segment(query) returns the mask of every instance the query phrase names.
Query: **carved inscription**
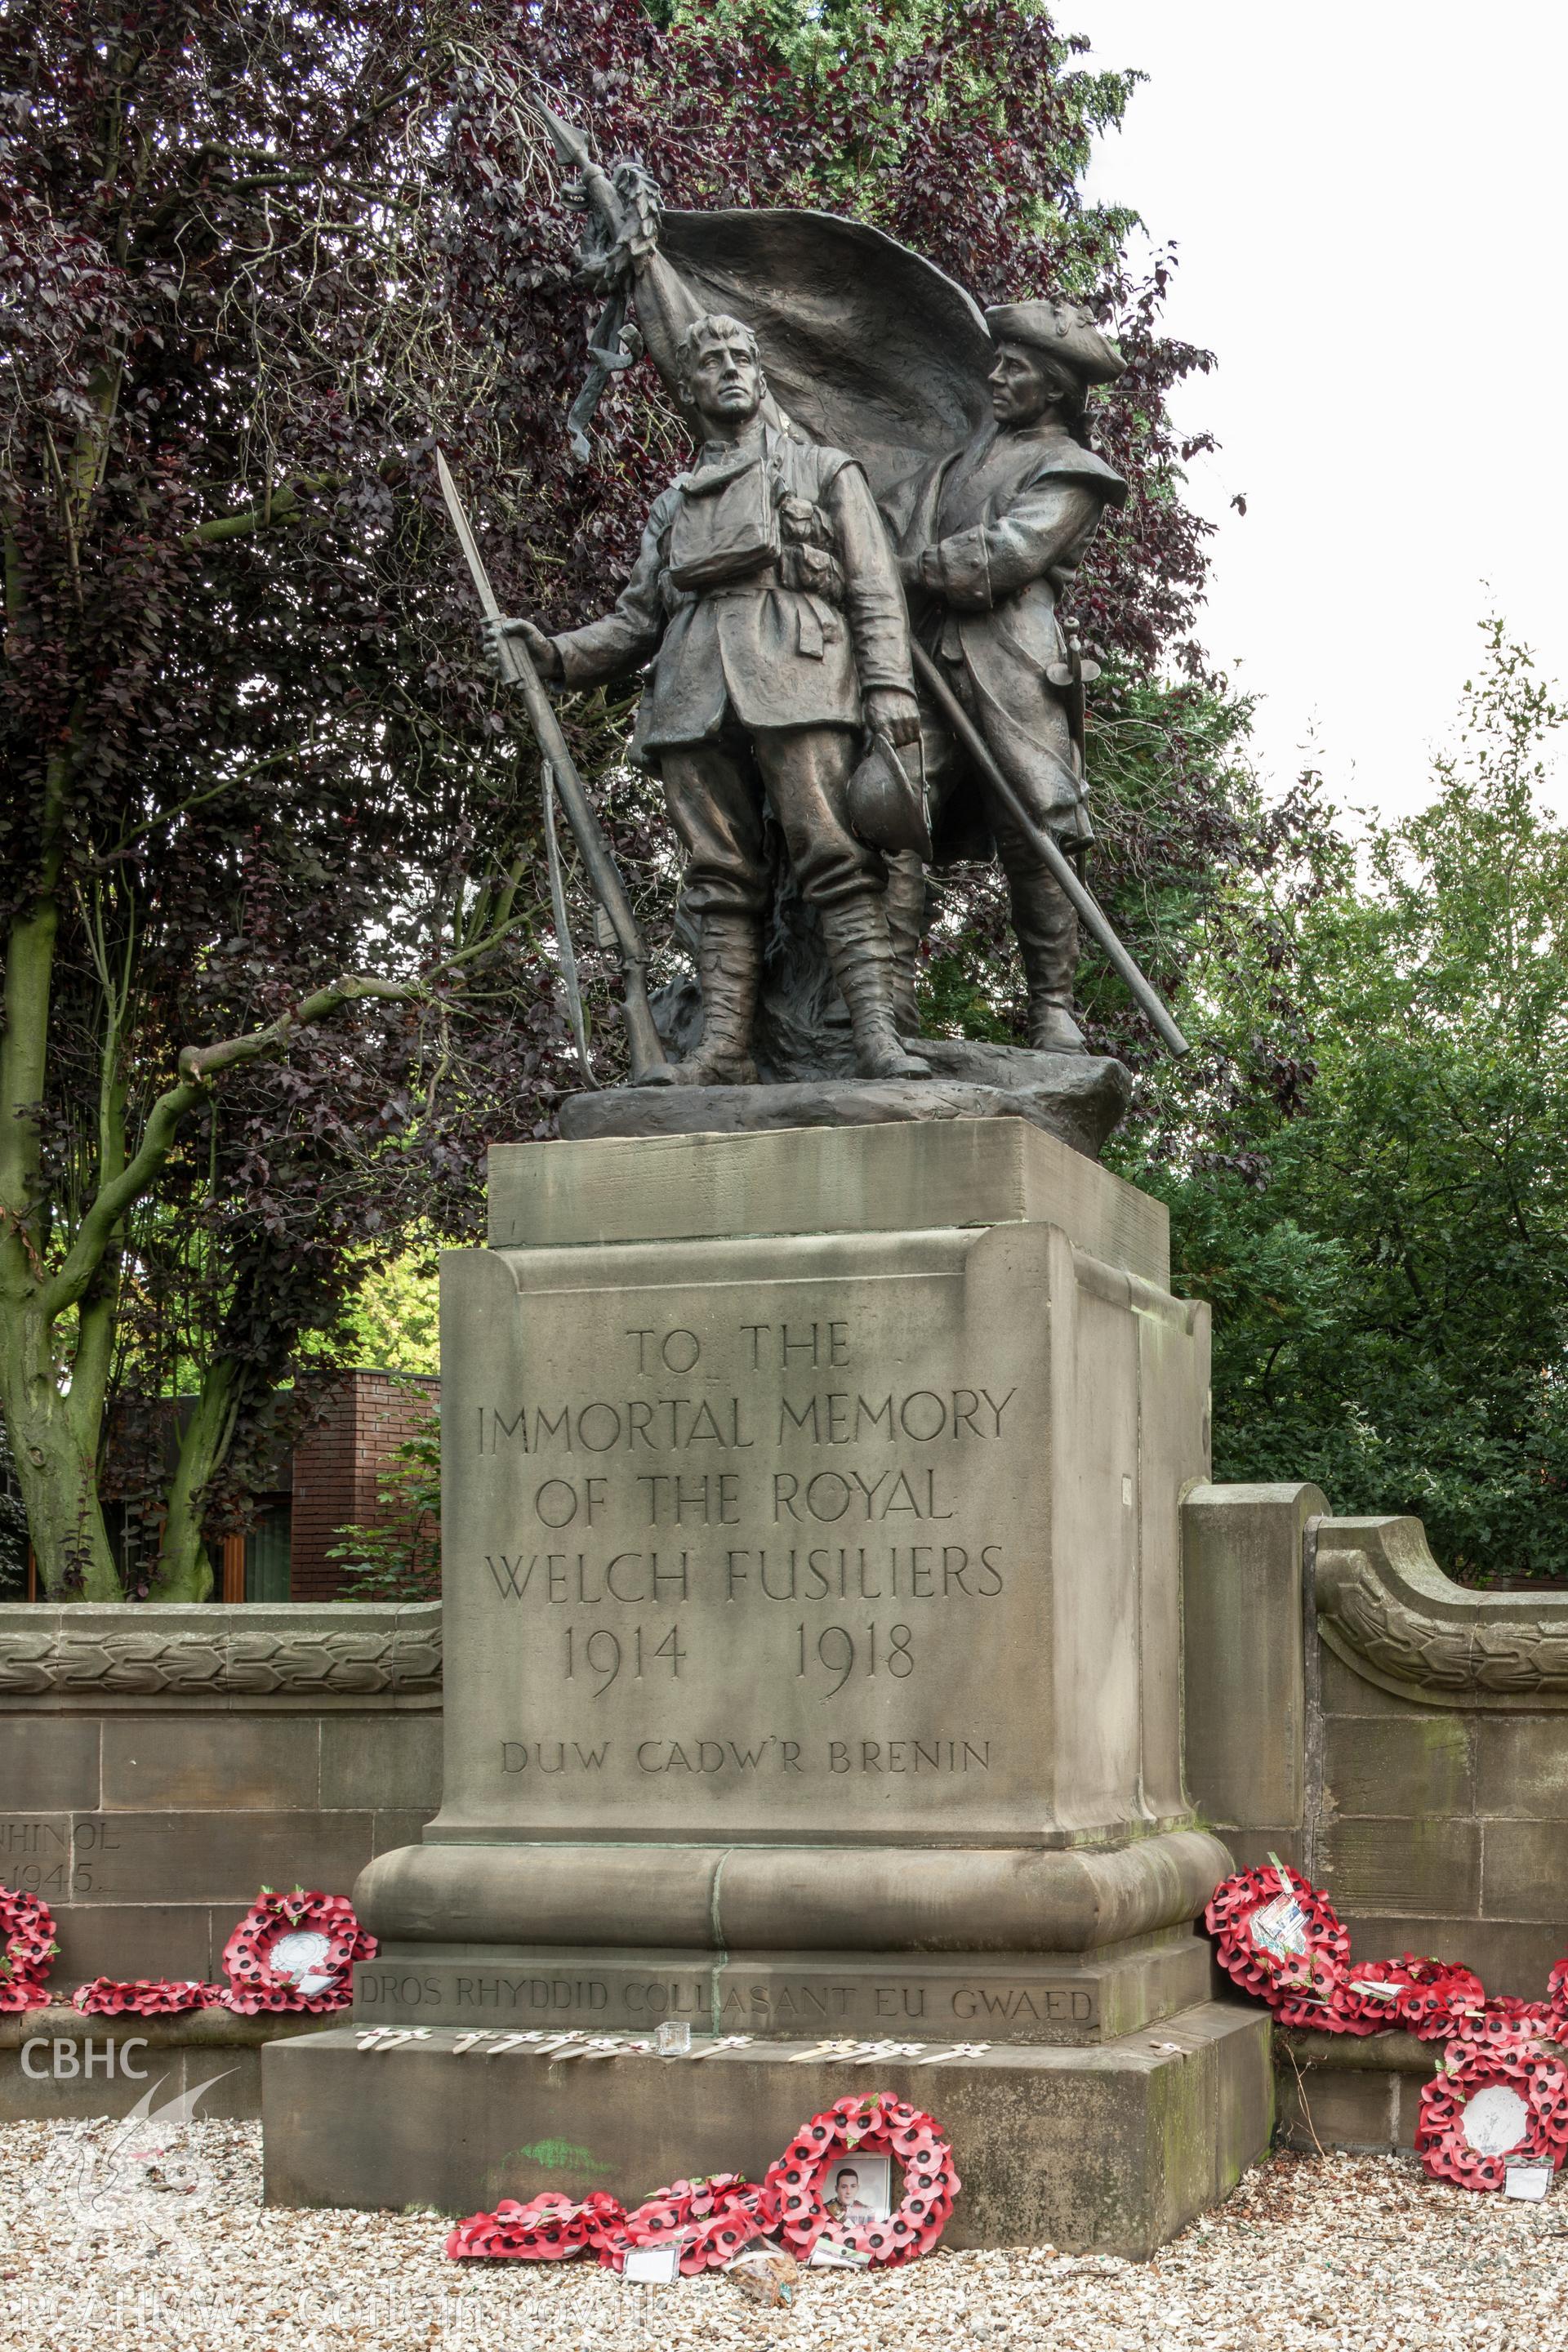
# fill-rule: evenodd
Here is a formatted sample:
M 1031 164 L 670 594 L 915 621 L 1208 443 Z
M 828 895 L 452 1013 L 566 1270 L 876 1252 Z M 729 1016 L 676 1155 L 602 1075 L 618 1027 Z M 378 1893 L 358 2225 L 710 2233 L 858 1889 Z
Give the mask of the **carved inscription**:
M 604 1292 L 563 1346 L 530 1333 L 530 1391 L 472 1400 L 448 1442 L 484 1480 L 483 1537 L 454 1567 L 489 1610 L 492 1647 L 520 1662 L 516 1706 L 492 1724 L 489 1769 L 498 1793 L 575 1788 L 589 1805 L 628 1801 L 640 1790 L 880 1789 L 916 1780 L 972 1784 L 1003 1769 L 1001 1718 L 973 1663 L 1005 1636 L 1002 1613 L 1026 1568 L 1016 1555 L 1017 1511 L 998 1501 L 1027 1442 L 1028 1395 L 1017 1378 L 953 1373 L 977 1339 L 967 1330 L 889 1331 L 886 1291 L 849 1312 L 770 1318 L 714 1313 L 710 1297 L 684 1317 L 618 1316 Z
M 124 1846 L 123 1833 L 109 1822 L 91 1818 L 44 1817 L 0 1819 L 0 1882 L 16 1892 L 39 1895 L 53 1903 L 113 1891 L 104 1883 L 108 1860 Z
M 969 1434 L 1000 1438 L 1004 1416 L 1016 1391 L 997 1399 L 984 1390 L 958 1389 L 944 1392 L 928 1390 L 868 1398 L 861 1392 L 840 1391 L 782 1397 L 766 1421 L 737 1395 L 719 1402 L 683 1396 L 524 1404 L 509 1413 L 497 1404 L 479 1407 L 479 1450 L 483 1453 L 511 1444 L 533 1457 L 556 1453 L 593 1456 L 613 1452 L 688 1452 L 710 1444 L 726 1450 L 751 1450 L 762 1437 L 777 1442 L 803 1433 L 815 1444 L 839 1445 L 908 1441 L 923 1446 Z
M 666 2019 L 784 2038 L 818 2032 L 900 2032 L 920 2038 L 942 2037 L 978 2027 L 1006 2028 L 1012 2039 L 1070 2039 L 1094 2032 L 1100 2022 L 1098 1992 L 1092 1986 L 1037 1976 L 1026 1981 L 948 1974 L 902 1975 L 683 1968 L 655 1972 L 633 1966 L 581 1971 L 524 1962 L 495 1969 L 459 1961 L 413 1968 L 373 1962 L 355 1970 L 355 2012 L 361 2018 L 419 2015 L 428 2021 L 458 2025 L 592 2024 L 646 2029 Z
M 833 1774 L 987 1771 L 990 1768 L 989 1741 L 911 1738 L 883 1741 L 828 1740 L 817 1759 Z M 645 1740 L 636 1744 L 636 1765 L 640 1772 L 800 1772 L 809 1768 L 802 1759 L 805 1744 L 771 1735 L 754 1746 L 714 1739 Z M 615 1744 L 608 1738 L 596 1747 L 575 1741 L 502 1741 L 501 1769 L 510 1775 L 533 1769 L 543 1774 L 603 1771 Z

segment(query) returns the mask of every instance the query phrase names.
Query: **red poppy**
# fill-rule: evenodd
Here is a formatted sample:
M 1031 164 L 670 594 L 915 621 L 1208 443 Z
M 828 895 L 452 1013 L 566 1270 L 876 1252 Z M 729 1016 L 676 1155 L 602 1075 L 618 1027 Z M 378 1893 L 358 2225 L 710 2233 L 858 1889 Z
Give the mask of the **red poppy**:
M 604 2191 L 577 2203 L 550 2191 L 522 2203 L 504 2199 L 492 2212 L 473 2215 L 454 2226 L 446 2251 L 454 2259 L 563 2260 L 594 2250 L 604 2264 L 620 2271 L 633 2248 L 679 2242 L 679 2271 L 685 2277 L 724 2265 L 754 2240 L 777 2233 L 805 2252 L 826 2235 L 831 2243 L 864 2251 L 874 2267 L 900 2263 L 929 2251 L 942 2233 L 959 2187 L 950 2145 L 938 2126 L 889 2094 L 842 2100 L 802 2130 L 759 2186 L 733 2173 L 673 2182 L 628 2212 Z M 933 2151 L 926 2187 L 912 2190 L 906 2172 L 904 2202 L 889 2220 L 856 2229 L 827 2215 L 820 2189 L 829 2166 L 850 2151 L 899 2158 L 899 2135 Z
M 1568 2145 L 1568 2070 L 1559 2057 L 1536 2044 L 1498 2048 L 1455 2040 L 1448 2043 L 1441 2071 L 1423 2088 L 1415 2139 L 1416 2153 L 1428 2175 L 1471 2189 L 1499 2191 L 1505 2187 L 1510 2162 L 1561 2167 Z
M 83 2014 L 110 2016 L 126 2014 L 148 2017 L 187 2013 L 222 2004 L 223 1988 L 198 1980 L 141 1979 L 122 1981 L 100 1977 L 79 1987 L 73 1996 L 73 2006 Z
M 374 1957 L 377 1941 L 362 1929 L 347 1898 L 298 1889 L 287 1894 L 265 1890 L 232 1932 L 222 1957 L 228 1985 L 221 1995 L 222 2006 L 239 2013 L 330 2013 L 347 2006 L 352 1999 L 352 1969 L 356 1961 Z
M 0 2013 L 14 2013 L 47 2006 L 51 1998 L 44 1981 L 58 1950 L 53 1916 L 47 1906 L 38 1896 L 0 1887 Z

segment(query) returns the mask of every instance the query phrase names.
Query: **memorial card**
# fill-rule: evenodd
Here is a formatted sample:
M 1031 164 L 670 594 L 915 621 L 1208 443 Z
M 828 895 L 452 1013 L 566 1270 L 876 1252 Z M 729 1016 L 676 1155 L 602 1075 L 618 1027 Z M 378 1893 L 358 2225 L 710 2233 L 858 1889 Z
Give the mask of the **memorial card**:
M 623 2277 L 626 2284 L 673 2283 L 679 2274 L 680 2245 L 678 2241 L 657 2245 L 632 2249 L 626 2255 Z

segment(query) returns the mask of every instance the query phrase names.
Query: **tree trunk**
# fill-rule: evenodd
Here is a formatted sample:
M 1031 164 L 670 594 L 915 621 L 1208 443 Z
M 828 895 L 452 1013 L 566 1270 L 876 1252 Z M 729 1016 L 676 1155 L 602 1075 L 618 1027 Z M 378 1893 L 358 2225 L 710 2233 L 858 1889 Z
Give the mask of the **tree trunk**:
M 158 1602 L 199 1602 L 208 1598 L 214 1584 L 212 1563 L 202 1536 L 207 1491 L 213 1476 L 226 1456 L 232 1430 L 238 1366 L 231 1360 L 220 1360 L 207 1368 L 193 1413 L 182 1434 L 178 1459 L 171 1486 L 159 1556 L 148 1597 Z
M 40 1582 L 51 1601 L 112 1602 L 124 1598 L 98 1496 L 96 1447 L 75 1429 L 67 1401 L 58 1389 L 39 1309 L 34 1305 L 6 1312 L 0 1350 L 0 1409 L 4 1410 Z
M 102 1403 L 101 1391 L 71 1397 L 61 1390 L 53 1348 L 54 1326 L 44 1307 L 47 1270 L 40 1260 L 44 1225 L 39 1132 L 34 1108 L 45 1098 L 50 998 L 58 919 L 59 812 L 67 782 L 64 753 L 48 761 L 44 789 L 46 852 L 40 886 L 31 903 L 14 918 L 5 942 L 4 1024 L 0 1034 L 0 1410 L 5 1413 L 40 1582 L 51 1600 L 111 1601 L 123 1598 L 98 1496 L 96 1462 Z

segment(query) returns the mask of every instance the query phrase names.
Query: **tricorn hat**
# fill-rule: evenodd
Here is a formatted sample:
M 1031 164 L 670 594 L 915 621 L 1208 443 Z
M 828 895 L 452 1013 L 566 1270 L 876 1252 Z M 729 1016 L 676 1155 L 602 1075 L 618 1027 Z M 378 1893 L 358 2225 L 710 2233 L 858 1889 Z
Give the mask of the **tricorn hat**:
M 994 341 L 1013 341 L 1040 349 L 1069 367 L 1087 385 L 1114 382 L 1125 372 L 1126 364 L 1117 346 L 1103 334 L 1088 310 L 1079 306 L 1042 299 L 990 307 L 984 312 L 985 324 Z

